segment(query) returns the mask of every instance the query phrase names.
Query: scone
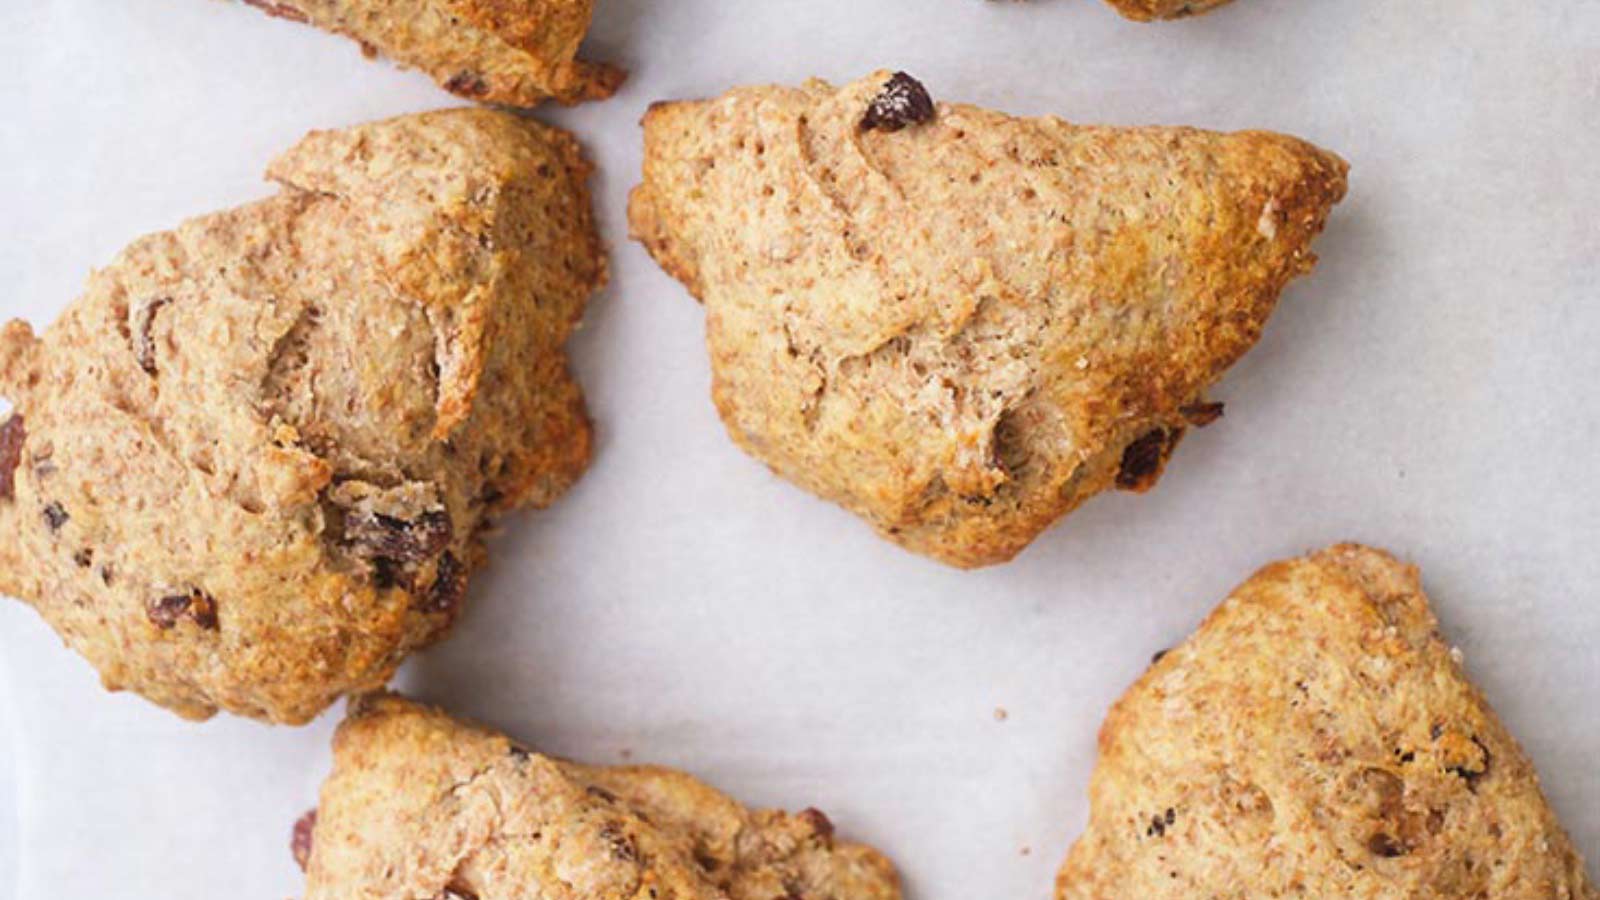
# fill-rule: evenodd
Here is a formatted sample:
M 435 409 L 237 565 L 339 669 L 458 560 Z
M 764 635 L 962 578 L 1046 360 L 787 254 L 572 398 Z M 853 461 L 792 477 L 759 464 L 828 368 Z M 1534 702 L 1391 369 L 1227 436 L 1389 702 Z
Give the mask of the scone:
M 1312 268 L 1310 242 L 1345 189 L 1345 162 L 1298 139 L 1260 132 L 1220 134 L 1182 128 L 1079 127 L 1055 118 L 1021 119 L 968 106 L 934 103 L 916 79 L 881 71 L 840 89 L 822 82 L 737 89 L 716 100 L 656 104 L 645 118 L 644 180 L 630 199 L 631 233 L 705 305 L 715 404 L 734 440 L 781 475 L 859 514 L 885 537 L 958 567 L 1004 562 L 1083 500 L 1110 487 L 1141 491 L 1151 486 L 1187 426 L 1209 423 L 1222 412 L 1204 391 L 1256 341 L 1286 282 Z
M 565 104 L 610 97 L 622 82 L 625 74 L 615 67 L 577 60 L 578 49 L 591 23 L 593 0 L 244 0 L 276 16 L 307 24 L 357 40 L 369 57 L 380 54 L 400 64 L 423 71 L 444 88 L 459 96 L 483 102 L 528 107 L 550 98 Z
M 585 184 L 589 169 L 571 135 L 506 113 L 455 109 L 310 135 L 271 165 L 279 194 L 138 240 L 90 280 L 86 292 L 40 337 L 18 320 L 0 330 L 0 393 L 16 406 L 0 434 L 0 590 L 26 600 L 99 670 L 108 688 L 133 690 L 192 719 L 221 709 L 278 722 L 303 723 L 344 692 L 381 687 L 406 653 L 439 637 L 459 613 L 468 575 L 484 555 L 479 535 L 492 517 L 520 506 L 548 504 L 579 476 L 590 455 L 590 433 L 579 388 L 569 377 L 563 344 L 605 271 Z
M 295 826 L 294 850 L 309 874 L 306 900 L 350 900 L 354 898 L 473 898 L 477 900 L 541 900 L 545 898 L 670 900 L 898 900 L 898 879 L 888 860 L 866 847 L 837 840 L 827 817 L 812 809 L 795 815 L 751 810 L 685 774 L 657 767 L 591 767 L 539 755 L 506 738 L 391 694 L 356 699 L 335 740 L 333 772 L 322 788 L 319 807 Z
M 1167 20 L 1187 17 L 1204 13 L 1231 2 L 1231 0 L 1106 0 L 1123 16 L 1138 21 Z
M 1598 897 L 1577 854 L 1543 797 L 1530 762 L 1463 672 L 1460 656 L 1442 639 L 1415 569 L 1366 546 L 1340 545 L 1311 556 L 1269 565 L 1238 588 L 1185 643 L 1166 654 L 1116 703 L 1100 731 L 1100 762 L 1092 776 L 1090 827 L 1072 849 L 1056 883 L 1058 900 L 1298 898 L 1588 900 Z

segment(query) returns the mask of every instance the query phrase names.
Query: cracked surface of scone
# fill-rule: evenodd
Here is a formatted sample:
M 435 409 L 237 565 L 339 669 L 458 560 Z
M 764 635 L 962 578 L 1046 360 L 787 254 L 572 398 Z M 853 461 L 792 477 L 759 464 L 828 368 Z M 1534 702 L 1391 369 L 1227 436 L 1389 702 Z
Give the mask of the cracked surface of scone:
M 1466 676 L 1458 654 L 1442 639 L 1415 569 L 1378 550 L 1349 544 L 1265 567 L 1230 596 L 1186 642 L 1162 656 L 1114 706 L 1100 732 L 1100 760 L 1092 778 L 1090 826 L 1072 849 L 1056 883 L 1058 900 L 1330 897 L 1399 900 L 1490 898 L 1497 900 L 1594 900 L 1597 895 L 1575 850 L 1543 797 L 1531 763 Z
M 335 737 L 334 770 L 323 786 L 309 837 L 296 835 L 297 847 L 310 843 L 307 900 L 462 897 L 478 900 L 623 900 L 776 900 L 898 900 L 900 892 L 893 866 L 873 849 L 835 839 L 829 819 L 813 809 L 797 814 L 750 810 L 686 774 L 654 766 L 592 767 L 542 756 L 494 733 L 393 695 L 359 697 Z
M 548 98 L 565 104 L 611 97 L 625 77 L 619 68 L 576 59 L 592 17 L 593 0 L 244 0 L 274 16 L 308 24 L 357 40 L 368 55 L 380 54 L 400 64 L 422 70 L 444 88 L 467 99 L 523 107 L 533 106 Z
M 579 387 L 569 376 L 562 344 L 604 276 L 605 260 L 590 217 L 586 163 L 571 135 L 503 112 L 453 109 L 310 135 L 270 165 L 281 192 L 265 200 L 198 218 L 131 244 L 40 337 L 18 320 L 0 330 L 0 390 L 16 407 L 0 432 L 0 592 L 25 599 L 117 689 L 131 689 L 190 718 L 220 709 L 285 723 L 308 720 L 343 692 L 381 687 L 405 653 L 442 635 L 459 611 L 469 571 L 482 560 L 480 532 L 496 513 L 552 502 L 587 465 L 591 436 Z
M 1185 128 L 1078 127 L 1056 118 L 1021 119 L 964 105 L 934 104 L 920 84 L 902 73 L 880 72 L 839 89 L 822 82 L 736 89 L 716 100 L 655 104 L 645 118 L 644 180 L 630 198 L 631 233 L 705 305 L 715 404 L 735 441 L 780 474 L 866 518 L 880 533 L 915 551 L 964 567 L 1003 562 L 1088 497 L 1113 486 L 1140 491 L 1152 485 L 1186 425 L 1207 423 L 1220 412 L 1203 391 L 1255 342 L 1284 285 L 1313 266 L 1309 243 L 1345 189 L 1344 161 L 1297 139 L 1263 132 L 1220 134 Z
M 1167 20 L 1183 18 L 1204 13 L 1232 2 L 1232 0 L 1107 0 L 1117 11 L 1126 17 L 1138 21 Z

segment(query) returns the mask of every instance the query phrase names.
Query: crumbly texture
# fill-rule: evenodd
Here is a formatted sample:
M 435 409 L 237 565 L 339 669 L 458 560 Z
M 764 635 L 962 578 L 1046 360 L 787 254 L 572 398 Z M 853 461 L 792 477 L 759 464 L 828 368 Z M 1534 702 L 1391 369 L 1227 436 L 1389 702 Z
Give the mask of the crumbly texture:
M 1488 897 L 1497 900 L 1592 900 L 1600 896 L 1587 878 L 1581 861 L 1540 792 L 1537 775 L 1517 744 L 1464 674 L 1458 655 L 1442 639 L 1415 569 L 1378 550 L 1343 544 L 1308 557 L 1269 565 L 1233 593 L 1184 644 L 1162 656 L 1113 708 L 1100 732 L 1100 761 L 1092 778 L 1090 827 L 1072 849 L 1057 881 L 1058 900 L 1330 897 L 1393 900 Z
M 140 239 L 90 279 L 86 292 L 40 337 L 18 320 L 0 330 L 0 390 L 16 407 L 0 434 L 0 459 L 10 483 L 0 502 L 0 592 L 23 598 L 99 669 L 108 689 L 131 689 L 190 718 L 221 709 L 279 722 L 305 722 L 342 693 L 381 686 L 407 652 L 442 635 L 459 612 L 469 570 L 482 561 L 481 531 L 496 513 L 552 502 L 588 464 L 590 432 L 579 387 L 570 379 L 562 344 L 605 275 L 585 182 L 589 169 L 571 135 L 506 113 L 454 109 L 310 135 L 270 166 L 280 194 Z
M 1309 243 L 1346 187 L 1344 161 L 1297 139 L 1263 132 L 1220 134 L 1184 128 L 1079 127 L 1056 118 L 1022 119 L 963 105 L 933 104 L 920 84 L 901 73 L 880 72 L 839 89 L 822 82 L 737 89 L 716 100 L 655 104 L 645 118 L 644 179 L 629 203 L 632 234 L 706 306 L 714 401 L 733 439 L 781 475 L 864 516 L 883 536 L 958 567 L 1004 562 L 1081 501 L 1112 486 L 1141 491 L 1153 484 L 1211 383 L 1255 342 L 1285 283 L 1313 266 Z
M 529 108 L 548 98 L 567 104 L 610 97 L 626 77 L 620 68 L 577 60 L 578 49 L 592 18 L 593 0 L 245 0 L 271 14 L 357 39 L 369 56 L 380 54 L 405 66 L 422 70 L 447 90 L 467 99 Z
M 660 767 L 591 767 L 541 756 L 505 738 L 392 695 L 375 695 L 353 702 L 351 714 L 336 736 L 334 769 L 321 794 L 310 832 L 307 900 L 456 897 L 477 900 L 688 900 L 897 900 L 901 895 L 893 866 L 873 849 L 835 839 L 829 819 L 813 809 L 797 814 L 750 810 L 687 775 Z
M 1184 18 L 1205 13 L 1231 2 L 1233 0 L 1107 0 L 1117 11 L 1127 18 L 1138 21 L 1167 20 Z

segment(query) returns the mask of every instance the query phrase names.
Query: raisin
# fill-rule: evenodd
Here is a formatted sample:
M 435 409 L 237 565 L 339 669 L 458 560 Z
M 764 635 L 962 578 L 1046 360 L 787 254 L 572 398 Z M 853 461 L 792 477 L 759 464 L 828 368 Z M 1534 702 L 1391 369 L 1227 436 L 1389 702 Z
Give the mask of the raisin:
M 448 545 L 453 535 L 452 524 L 447 512 L 437 511 L 427 513 L 411 521 L 377 513 L 353 513 L 347 517 L 344 527 L 344 540 L 357 554 L 371 558 L 383 558 L 401 564 L 418 562 L 435 556 Z
M 313 847 L 314 830 L 317 818 L 317 809 L 312 809 L 304 814 L 295 822 L 292 830 L 290 846 L 291 852 L 295 861 L 302 871 L 307 870 Z
M 1162 816 L 1153 816 L 1146 830 L 1146 836 L 1156 837 L 1160 837 L 1164 836 L 1167 824 Z
M 1170 653 L 1170 649 L 1164 649 L 1156 651 L 1152 656 L 1150 661 L 1152 665 L 1159 663 L 1163 659 Z
M 1203 402 L 1181 406 L 1178 411 L 1191 426 L 1204 428 L 1224 416 L 1225 405 L 1220 402 Z
M 816 835 L 825 839 L 831 837 L 834 831 L 834 827 L 829 817 L 819 810 L 814 808 L 808 808 L 797 814 L 797 818 L 808 825 Z
M 57 531 L 69 521 L 71 517 L 60 503 L 52 501 L 43 508 L 42 515 L 48 528 L 53 532 Z
M 88 568 L 92 565 L 93 559 L 93 551 L 89 548 L 83 548 L 74 553 L 73 559 L 75 564 L 81 568 Z
M 187 594 L 177 594 L 164 596 L 148 603 L 146 607 L 147 617 L 158 627 L 164 630 L 171 629 L 188 609 L 192 598 Z
M 1159 475 L 1167 454 L 1175 442 L 1175 433 L 1159 428 L 1147 433 L 1131 443 L 1124 450 L 1116 480 L 1117 487 L 1125 490 L 1138 491 L 1146 490 L 1154 484 Z
M 632 838 L 627 835 L 620 824 L 612 822 L 607 822 L 599 829 L 599 836 L 607 843 L 614 858 L 624 862 L 634 862 L 638 860 L 638 854 Z
M 15 497 L 15 472 L 20 462 L 26 435 L 24 420 L 20 414 L 12 414 L 0 428 L 0 500 L 9 500 Z
M 446 90 L 457 95 L 474 98 L 484 96 L 489 90 L 489 86 L 480 73 L 464 70 L 453 75 L 444 85 Z
M 1377 832 L 1370 837 L 1367 843 L 1368 850 L 1379 857 L 1386 858 L 1395 858 L 1405 855 L 1408 851 L 1406 847 L 1392 836 L 1383 832 Z
M 286 3 L 269 0 L 244 0 L 247 4 L 257 7 L 272 16 L 286 19 L 292 21 L 303 23 L 309 22 L 309 18 L 299 9 Z
M 428 613 L 443 613 L 452 612 L 458 608 L 465 592 L 466 584 L 466 569 L 452 553 L 446 551 L 438 560 L 434 581 L 420 604 L 421 611 Z
M 605 802 L 611 803 L 615 803 L 618 799 L 616 795 L 610 791 L 597 785 L 590 785 L 586 787 L 586 793 Z
M 189 613 L 191 619 L 202 629 L 216 631 L 219 626 L 216 602 L 210 595 L 197 589 L 193 593 Z
M 923 85 L 916 79 L 903 72 L 896 72 L 885 84 L 878 95 L 872 100 L 860 123 L 862 130 L 898 131 L 908 126 L 930 122 L 937 116 L 933 101 Z
M 201 629 L 216 630 L 219 625 L 215 600 L 208 594 L 198 589 L 192 589 L 189 593 L 167 595 L 146 603 L 147 618 L 161 630 L 171 630 L 185 615 Z
M 401 566 L 390 559 L 380 557 L 373 560 L 373 582 L 380 589 L 388 589 L 396 587 L 401 587 L 409 591 L 414 587 L 410 574 Z
M 141 369 L 152 376 L 157 373 L 156 348 L 152 331 L 156 315 L 162 308 L 171 302 L 171 297 L 161 297 L 147 300 L 131 311 L 130 333 L 136 360 Z

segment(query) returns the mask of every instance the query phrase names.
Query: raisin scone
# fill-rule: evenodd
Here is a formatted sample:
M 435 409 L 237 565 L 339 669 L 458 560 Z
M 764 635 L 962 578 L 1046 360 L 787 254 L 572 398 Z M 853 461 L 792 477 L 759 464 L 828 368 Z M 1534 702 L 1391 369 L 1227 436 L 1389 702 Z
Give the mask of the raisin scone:
M 523 107 L 533 106 L 548 98 L 567 104 L 610 97 L 625 79 L 621 69 L 577 59 L 578 50 L 591 22 L 594 0 L 244 0 L 274 16 L 311 25 L 358 41 L 368 56 L 380 54 L 404 66 L 421 70 L 450 92 L 471 100 Z
M 318 807 L 294 827 L 293 852 L 309 874 L 306 900 L 365 898 L 473 898 L 477 900 L 542 900 L 548 898 L 683 900 L 899 900 L 898 878 L 890 862 L 871 848 L 836 840 L 829 819 L 812 809 L 791 816 L 777 811 L 753 811 L 685 774 L 656 766 L 593 767 L 542 756 L 504 737 L 391 694 L 352 699 L 350 715 L 334 739 L 334 770 L 322 788 Z
M 1232 2 L 1232 0 L 1107 0 L 1118 12 L 1127 18 L 1138 21 L 1169 20 L 1183 18 L 1204 13 Z
M 1058 900 L 1329 897 L 1404 900 L 1491 898 L 1498 900 L 1594 900 L 1599 896 L 1540 790 L 1534 767 L 1463 672 L 1460 656 L 1442 639 L 1415 569 L 1378 550 L 1347 544 L 1264 568 L 1239 588 L 1183 644 L 1162 656 L 1114 706 L 1101 729 L 1088 830 L 1073 847 L 1056 883 Z
M 1262 132 L 1220 134 L 1184 128 L 1110 128 L 1073 125 L 1056 118 L 1022 119 L 965 105 L 935 104 L 917 80 L 881 71 L 840 89 L 823 82 L 735 89 L 717 100 L 655 104 L 645 118 L 644 179 L 629 202 L 632 234 L 705 305 L 715 404 L 734 440 L 781 475 L 865 517 L 883 536 L 954 566 L 978 566 L 1008 560 L 1060 516 L 1108 487 L 1141 491 L 1152 485 L 1187 425 L 1207 424 L 1222 411 L 1204 392 L 1257 339 L 1285 284 L 1314 265 L 1308 245 L 1345 189 L 1345 162 L 1298 139 Z
M 604 276 L 605 259 L 591 219 L 586 163 L 571 135 L 506 113 L 467 109 L 421 114 L 309 136 L 270 165 L 279 194 L 140 239 L 90 278 L 86 292 L 40 337 L 18 320 L 0 330 L 0 392 L 16 407 L 0 432 L 0 592 L 25 599 L 99 670 L 108 689 L 131 689 L 192 719 L 221 709 L 278 722 L 303 723 L 344 692 L 381 687 L 406 653 L 439 637 L 458 615 L 469 572 L 483 556 L 480 533 L 497 513 L 552 502 L 586 467 L 592 442 L 580 390 L 569 374 L 562 344 Z

